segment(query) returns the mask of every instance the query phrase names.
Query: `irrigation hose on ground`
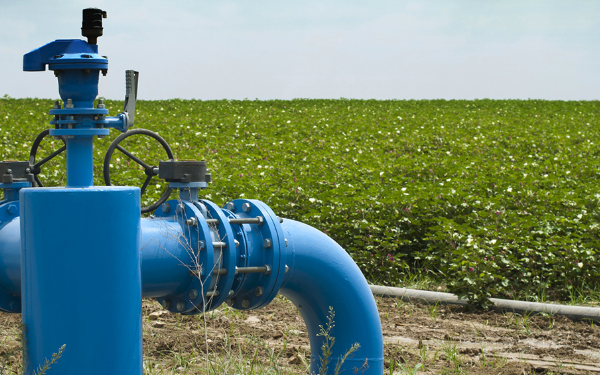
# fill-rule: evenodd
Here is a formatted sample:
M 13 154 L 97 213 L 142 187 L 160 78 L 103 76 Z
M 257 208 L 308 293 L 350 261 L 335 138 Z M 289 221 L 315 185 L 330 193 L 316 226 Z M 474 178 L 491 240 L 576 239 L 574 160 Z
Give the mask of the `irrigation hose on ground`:
M 600 323 L 600 308 L 551 304 L 501 299 L 493 298 L 489 299 L 494 305 L 494 309 L 503 312 L 528 313 L 545 313 L 551 315 L 560 315 L 565 316 L 572 320 L 577 321 L 582 320 Z M 373 294 L 378 296 L 397 297 L 404 301 L 417 302 L 432 304 L 438 303 L 465 306 L 469 302 L 465 299 L 459 299 L 456 295 L 448 293 L 427 291 L 403 288 L 369 285 Z

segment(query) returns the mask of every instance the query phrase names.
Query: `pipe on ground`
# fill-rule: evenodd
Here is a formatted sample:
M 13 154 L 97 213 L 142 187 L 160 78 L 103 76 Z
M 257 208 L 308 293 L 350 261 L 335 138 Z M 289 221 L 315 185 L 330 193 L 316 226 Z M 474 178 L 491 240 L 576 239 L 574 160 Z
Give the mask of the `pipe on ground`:
M 359 373 L 370 374 L 383 374 L 383 341 L 381 324 L 376 304 L 365 278 L 350 256 L 336 242 L 320 231 L 310 226 L 293 220 L 285 219 L 281 225 L 289 242 L 287 258 L 289 270 L 285 277 L 280 292 L 294 303 L 300 312 L 305 322 L 310 340 L 311 352 L 311 373 L 319 373 L 321 349 L 325 338 L 318 336 L 321 326 L 325 327 L 330 306 L 335 314 L 335 326 L 331 331 L 331 336 L 335 338 L 328 373 L 333 373 L 338 360 L 356 343 L 360 345 L 359 349 L 342 364 L 340 373 L 349 374 Z
M 563 315 L 575 321 L 584 320 L 592 321 L 600 323 L 600 308 L 585 307 L 531 302 L 493 298 L 489 299 L 494 305 L 494 309 L 503 312 L 530 313 L 545 313 L 551 315 Z M 404 301 L 417 302 L 421 302 L 429 304 L 441 303 L 466 306 L 468 302 L 466 299 L 460 299 L 454 294 L 393 287 L 370 285 L 370 289 L 374 295 L 390 297 L 398 297 Z

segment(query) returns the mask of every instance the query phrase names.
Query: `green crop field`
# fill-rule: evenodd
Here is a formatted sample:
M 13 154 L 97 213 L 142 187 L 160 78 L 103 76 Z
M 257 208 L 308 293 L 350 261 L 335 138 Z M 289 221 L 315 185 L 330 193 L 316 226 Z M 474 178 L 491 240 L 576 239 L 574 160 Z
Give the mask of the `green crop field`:
M 206 159 L 214 181 L 201 195 L 221 205 L 232 199 L 243 197 L 263 200 L 280 216 L 305 222 L 327 233 L 351 254 L 371 282 L 399 286 L 407 273 L 424 275 L 446 286 L 448 290 L 485 306 L 488 296 L 556 300 L 567 299 L 575 293 L 595 292 L 600 284 L 598 254 L 600 243 L 600 149 L 600 102 L 516 101 L 367 101 L 334 100 L 252 101 L 138 101 L 135 127 L 156 131 L 170 143 L 177 159 Z M 19 99 L 0 98 L 1 159 L 26 160 L 35 135 L 49 126 L 51 100 Z M 141 186 L 144 176 L 134 163 L 115 153 L 111 172 L 116 183 Z M 147 137 L 129 139 L 124 146 L 147 160 L 166 159 L 165 153 Z M 51 186 L 64 184 L 63 159 L 45 165 L 41 179 Z M 96 141 L 96 184 L 102 184 L 102 159 L 112 137 Z M 156 198 L 165 184 L 156 180 L 144 204 Z M 61 146 L 61 140 L 46 140 L 39 155 Z M 122 102 L 106 101 L 112 116 L 121 111 Z

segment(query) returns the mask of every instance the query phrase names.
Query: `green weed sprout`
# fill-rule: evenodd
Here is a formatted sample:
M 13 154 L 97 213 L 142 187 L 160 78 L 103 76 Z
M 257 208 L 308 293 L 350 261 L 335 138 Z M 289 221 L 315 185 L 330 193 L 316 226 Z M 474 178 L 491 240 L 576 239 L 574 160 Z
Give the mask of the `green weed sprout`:
M 323 337 L 325 340 L 321 347 L 322 355 L 320 358 L 319 375 L 327 375 L 328 367 L 331 361 L 332 349 L 335 342 L 335 337 L 333 337 L 331 332 L 335 325 L 334 317 L 336 316 L 332 306 L 330 306 L 326 326 L 319 325 L 320 331 L 317 335 Z M 360 347 L 359 343 L 354 343 L 338 361 L 335 368 L 334 373 L 335 375 L 339 375 L 342 366 L 345 361 L 353 355 Z

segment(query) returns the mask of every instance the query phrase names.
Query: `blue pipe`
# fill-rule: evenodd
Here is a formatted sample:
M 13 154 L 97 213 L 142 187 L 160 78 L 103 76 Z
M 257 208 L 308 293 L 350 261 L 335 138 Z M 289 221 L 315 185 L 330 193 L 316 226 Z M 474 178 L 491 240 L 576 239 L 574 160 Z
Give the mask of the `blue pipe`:
M 93 185 L 93 137 L 89 136 L 75 136 L 72 138 L 67 138 L 66 142 L 67 148 L 67 187 L 88 187 Z
M 383 342 L 381 324 L 376 304 L 367 282 L 358 267 L 344 249 L 328 236 L 313 227 L 293 220 L 286 219 L 281 223 L 288 242 L 288 272 L 285 277 L 280 292 L 294 303 L 304 319 L 310 340 L 311 352 L 311 373 L 319 373 L 321 348 L 325 338 L 316 335 L 320 332 L 320 326 L 325 327 L 330 306 L 335 314 L 335 326 L 330 333 L 336 339 L 332 350 L 332 359 L 327 373 L 333 373 L 337 362 L 355 342 L 360 345 L 360 349 L 343 363 L 340 373 L 349 374 L 357 373 L 372 374 L 383 374 Z
M 142 298 L 154 298 L 182 293 L 190 283 L 192 277 L 186 265 L 192 264 L 190 255 L 180 240 L 180 235 L 184 231 L 178 222 L 158 219 L 141 219 L 141 245 L 140 249 L 142 258 Z
M 18 216 L 4 225 L 0 231 L 0 287 L 4 288 L 7 292 L 20 296 L 21 292 L 20 252 L 20 218 Z

